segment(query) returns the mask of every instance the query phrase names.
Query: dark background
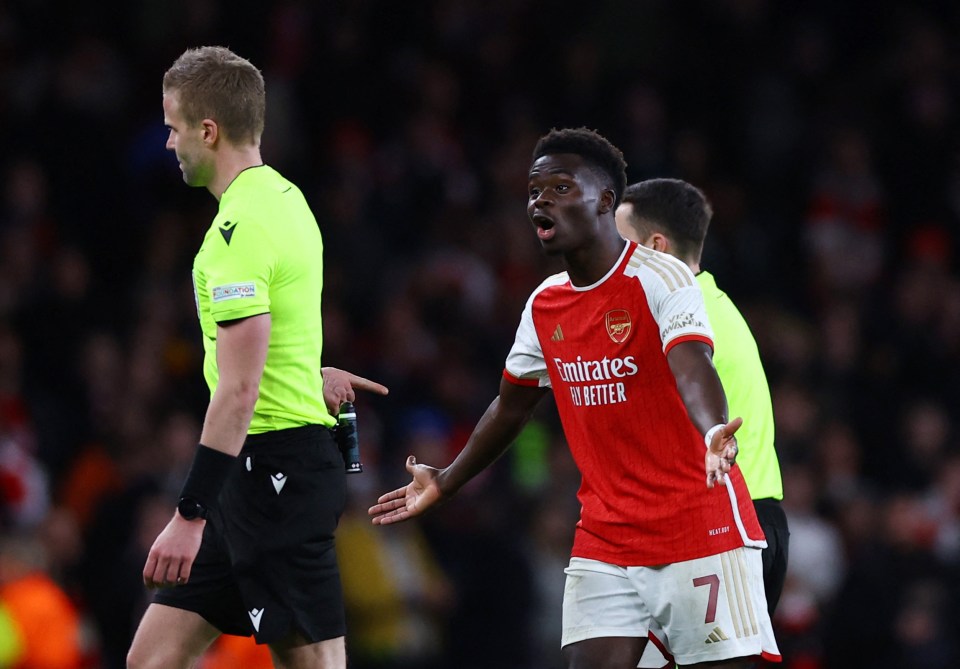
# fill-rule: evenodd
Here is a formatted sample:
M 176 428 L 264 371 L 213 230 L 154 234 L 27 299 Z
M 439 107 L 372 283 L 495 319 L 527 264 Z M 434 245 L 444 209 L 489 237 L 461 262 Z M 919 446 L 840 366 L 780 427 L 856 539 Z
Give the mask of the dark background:
M 584 125 L 601 131 L 625 152 L 630 182 L 656 176 L 681 177 L 704 189 L 716 209 L 703 263 L 744 312 L 757 338 L 773 392 L 792 541 L 789 580 L 775 623 L 786 667 L 954 667 L 959 665 L 960 465 L 957 413 L 960 360 L 958 43 L 960 7 L 956 2 L 711 0 L 584 3 L 478 0 L 235 3 L 217 0 L 75 3 L 35 0 L 0 4 L 0 462 L 5 546 L 35 546 L 18 559 L 44 568 L 70 598 L 84 620 L 87 666 L 119 667 L 146 598 L 138 577 L 148 545 L 168 518 L 208 401 L 190 279 L 191 260 L 217 207 L 207 192 L 184 187 L 174 157 L 165 151 L 160 78 L 185 47 L 227 45 L 263 69 L 269 98 L 263 158 L 301 186 L 315 211 L 326 241 L 325 362 L 389 384 L 390 397 L 358 399 L 366 473 L 353 479 L 341 550 L 351 618 L 350 653 L 356 667 L 551 669 L 558 663 L 559 605 L 576 506 L 576 477 L 549 401 L 509 455 L 447 506 L 415 524 L 368 533 L 364 511 L 380 493 L 404 482 L 406 454 L 439 466 L 449 462 L 492 397 L 526 296 L 555 265 L 544 258 L 524 213 L 526 174 L 535 140 L 552 127 Z

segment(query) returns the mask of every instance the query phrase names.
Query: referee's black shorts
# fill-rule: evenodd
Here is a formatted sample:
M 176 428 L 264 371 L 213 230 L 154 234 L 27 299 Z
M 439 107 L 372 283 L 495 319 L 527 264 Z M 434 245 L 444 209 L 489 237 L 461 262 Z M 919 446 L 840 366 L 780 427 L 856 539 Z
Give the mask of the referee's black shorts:
M 249 436 L 220 496 L 220 507 L 206 523 L 202 543 L 188 584 L 158 591 L 153 601 L 198 613 L 223 633 L 244 636 L 254 635 L 258 643 L 276 643 L 295 631 L 312 643 L 345 635 L 344 604 L 334 546 L 334 532 L 345 504 L 346 485 L 343 459 L 334 441 L 332 431 L 322 426 L 306 426 Z
M 787 569 L 789 542 L 789 531 L 786 515 L 779 501 L 773 498 L 754 499 L 754 505 L 758 520 L 766 536 L 767 546 L 762 552 L 763 576 L 769 615 L 772 618 L 783 590 Z

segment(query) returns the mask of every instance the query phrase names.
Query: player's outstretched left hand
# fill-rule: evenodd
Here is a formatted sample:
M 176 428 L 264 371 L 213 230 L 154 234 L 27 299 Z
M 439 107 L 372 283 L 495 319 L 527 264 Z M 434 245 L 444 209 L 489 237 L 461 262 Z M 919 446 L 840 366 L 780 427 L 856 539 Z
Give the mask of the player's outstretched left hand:
M 738 417 L 725 424 L 722 429 L 717 430 L 713 435 L 705 456 L 706 482 L 709 489 L 719 482 L 723 482 L 724 478 L 735 462 L 738 452 L 738 447 L 734 434 L 741 427 L 743 420 Z
M 368 511 L 374 525 L 384 525 L 399 522 L 421 514 L 441 499 L 442 495 L 437 480 L 440 471 L 428 465 L 417 464 L 414 456 L 409 456 L 406 462 L 406 468 L 413 478 L 411 483 L 379 497 L 378 504 L 371 507 Z

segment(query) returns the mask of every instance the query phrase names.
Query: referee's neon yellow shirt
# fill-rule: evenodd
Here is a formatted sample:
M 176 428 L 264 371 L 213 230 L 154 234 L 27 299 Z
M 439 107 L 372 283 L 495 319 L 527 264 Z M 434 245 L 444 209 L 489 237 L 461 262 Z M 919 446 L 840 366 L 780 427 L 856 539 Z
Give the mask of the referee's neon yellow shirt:
M 217 323 L 267 313 L 272 317 L 269 348 L 249 433 L 254 434 L 311 424 L 334 426 L 335 420 L 328 412 L 323 401 L 321 368 L 322 336 L 321 299 L 323 284 L 323 244 L 317 222 L 300 190 L 268 165 L 244 169 L 222 194 L 217 214 L 195 258 L 193 268 L 194 287 L 205 352 L 204 375 L 212 395 L 219 377 L 216 359 Z
M 709 272 L 702 271 L 696 277 L 701 287 L 708 317 L 714 333 L 714 353 L 713 360 L 727 397 L 729 417 L 743 417 L 743 424 L 736 434 L 739 450 L 737 460 L 753 499 L 772 498 L 781 500 L 783 496 L 782 481 L 778 458 L 774 445 L 774 421 L 771 396 L 755 340 L 743 316 L 725 293 L 717 287 L 715 279 Z

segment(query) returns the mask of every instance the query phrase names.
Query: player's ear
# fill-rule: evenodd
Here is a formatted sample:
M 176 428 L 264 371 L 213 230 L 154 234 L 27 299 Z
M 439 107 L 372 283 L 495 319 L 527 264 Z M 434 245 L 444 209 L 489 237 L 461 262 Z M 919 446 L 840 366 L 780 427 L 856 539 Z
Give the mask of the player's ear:
M 660 252 L 669 253 L 669 241 L 662 233 L 657 232 L 652 234 L 645 246 L 652 249 Z
M 204 143 L 208 146 L 215 144 L 219 136 L 219 128 L 216 122 L 211 119 L 204 119 L 201 123 L 203 133 L 202 135 Z
M 599 213 L 604 214 L 608 213 L 614 210 L 616 201 L 616 197 L 613 191 L 609 189 L 606 189 L 601 192 L 598 204 Z

